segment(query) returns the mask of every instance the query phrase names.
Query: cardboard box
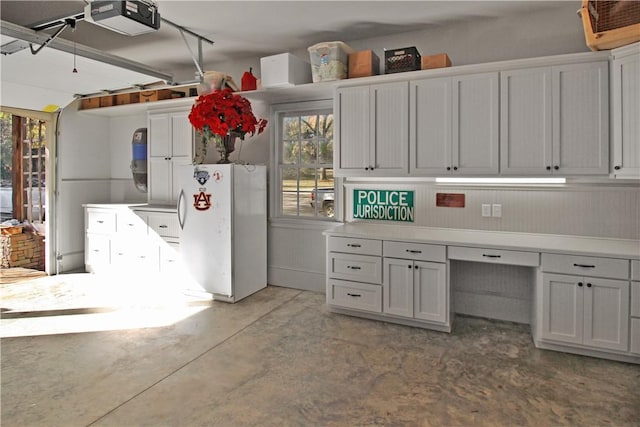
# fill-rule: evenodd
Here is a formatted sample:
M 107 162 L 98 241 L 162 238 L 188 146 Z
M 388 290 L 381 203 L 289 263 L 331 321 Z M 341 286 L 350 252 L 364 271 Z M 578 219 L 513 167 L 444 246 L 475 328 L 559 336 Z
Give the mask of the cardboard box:
M 422 56 L 421 61 L 421 68 L 422 70 L 439 68 L 450 67 L 452 64 L 446 52 L 441 54 L 432 55 L 426 56 Z
M 366 50 L 364 51 L 360 51 L 350 54 L 348 58 L 348 78 L 354 78 L 372 76 L 379 74 L 380 64 L 379 58 L 372 50 Z
M 172 99 L 172 91 L 169 89 L 160 89 L 158 90 L 141 91 L 139 95 L 140 95 L 139 101 L 140 103 L 160 101 L 161 100 Z
M 261 80 L 263 88 L 289 87 L 301 84 L 312 83 L 311 65 L 307 62 L 295 56 L 288 53 L 283 53 L 266 57 L 262 57 L 260 61 L 261 67 Z
M 88 109 L 99 108 L 100 106 L 100 97 L 94 97 L 92 98 L 85 98 L 81 99 L 81 104 L 80 109 L 85 110 L 83 109 Z
M 108 96 L 103 96 L 99 98 L 99 103 L 101 108 L 104 107 L 110 107 L 114 105 L 115 105 L 115 95 L 106 95 Z
M 139 103 L 140 99 L 140 93 L 138 92 L 130 92 L 132 93 L 127 93 L 117 94 L 116 97 L 116 105 L 125 105 L 135 103 Z

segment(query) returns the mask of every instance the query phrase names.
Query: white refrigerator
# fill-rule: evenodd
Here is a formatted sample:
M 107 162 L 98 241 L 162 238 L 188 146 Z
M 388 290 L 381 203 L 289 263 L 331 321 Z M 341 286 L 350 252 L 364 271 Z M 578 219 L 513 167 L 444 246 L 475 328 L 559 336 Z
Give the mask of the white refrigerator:
M 267 286 L 267 205 L 266 166 L 226 164 L 182 165 L 179 171 L 180 190 L 177 205 L 178 220 L 181 228 L 180 245 L 180 257 L 185 270 L 184 287 L 189 291 L 206 292 L 215 299 L 230 302 L 235 302 Z

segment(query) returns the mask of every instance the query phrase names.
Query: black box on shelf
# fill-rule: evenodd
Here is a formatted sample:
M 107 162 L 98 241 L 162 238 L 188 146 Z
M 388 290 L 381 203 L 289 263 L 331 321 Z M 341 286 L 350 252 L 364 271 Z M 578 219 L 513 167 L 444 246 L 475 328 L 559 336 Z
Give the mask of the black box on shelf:
M 387 50 L 385 52 L 385 74 L 421 70 L 421 56 L 415 47 L 408 47 L 406 48 Z

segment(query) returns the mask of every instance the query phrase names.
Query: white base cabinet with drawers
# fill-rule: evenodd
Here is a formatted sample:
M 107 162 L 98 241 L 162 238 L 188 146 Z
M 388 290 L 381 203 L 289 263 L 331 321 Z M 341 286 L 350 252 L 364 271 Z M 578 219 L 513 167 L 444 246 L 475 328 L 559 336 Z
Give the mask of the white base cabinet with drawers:
M 355 310 L 359 316 L 450 332 L 451 328 L 451 318 L 449 310 L 449 291 L 446 262 L 446 251 L 445 246 L 370 239 L 328 237 L 327 276 L 327 303 L 332 310 L 349 314 L 349 310 Z
M 180 274 L 181 265 L 179 259 L 179 227 L 175 212 L 168 210 L 149 209 L 146 205 L 98 204 L 84 205 L 86 230 L 85 239 L 85 271 L 95 273 L 113 273 L 140 274 L 144 275 L 158 273 L 168 277 Z
M 629 342 L 630 304 L 629 260 L 608 258 L 542 253 L 541 279 L 537 291 L 537 317 L 536 344 L 540 347 L 597 356 L 599 351 L 614 352 L 623 355 L 630 353 Z
M 630 324 L 630 353 L 640 356 L 640 260 L 631 260 L 631 293 L 630 316 L 631 321 Z

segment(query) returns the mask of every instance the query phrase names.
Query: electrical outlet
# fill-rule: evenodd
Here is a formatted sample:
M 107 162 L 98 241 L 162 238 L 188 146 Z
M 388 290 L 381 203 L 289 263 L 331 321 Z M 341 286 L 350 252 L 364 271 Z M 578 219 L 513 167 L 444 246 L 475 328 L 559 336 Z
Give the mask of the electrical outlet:
M 492 216 L 495 217 L 502 217 L 502 205 L 500 204 L 493 204 L 492 207 Z
M 491 205 L 489 204 L 482 204 L 482 217 L 490 217 L 491 215 Z

